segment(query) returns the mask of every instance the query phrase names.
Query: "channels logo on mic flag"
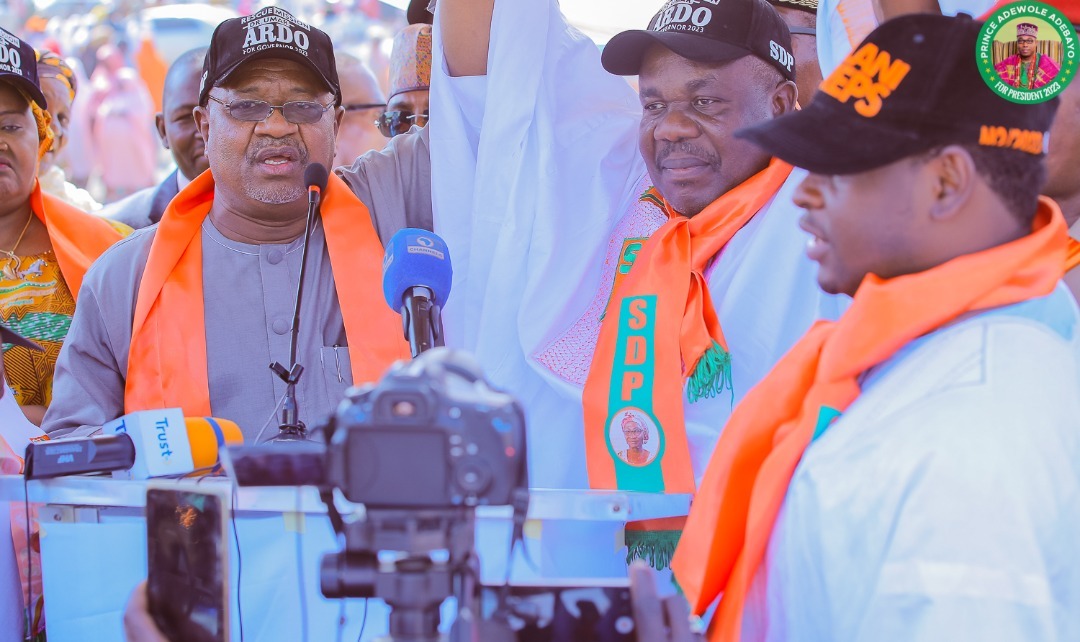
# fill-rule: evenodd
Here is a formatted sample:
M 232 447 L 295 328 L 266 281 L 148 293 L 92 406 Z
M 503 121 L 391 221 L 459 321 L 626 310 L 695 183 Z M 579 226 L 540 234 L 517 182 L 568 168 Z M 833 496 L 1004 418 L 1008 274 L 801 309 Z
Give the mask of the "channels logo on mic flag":
M 452 280 L 452 267 L 448 248 L 444 240 L 434 233 L 416 228 L 403 228 L 396 233 L 387 244 L 383 262 L 383 284 L 384 296 L 389 307 L 396 311 L 401 307 L 403 294 L 412 287 L 428 287 L 439 305 L 445 305 L 450 292 Z

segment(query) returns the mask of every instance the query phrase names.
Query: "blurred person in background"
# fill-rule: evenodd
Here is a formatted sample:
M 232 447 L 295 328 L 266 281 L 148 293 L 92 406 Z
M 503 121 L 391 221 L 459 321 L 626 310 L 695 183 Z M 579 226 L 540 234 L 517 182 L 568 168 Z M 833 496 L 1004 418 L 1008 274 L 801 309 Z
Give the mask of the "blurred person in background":
M 795 60 L 796 76 L 796 83 L 798 90 L 798 103 L 802 106 L 807 106 L 823 79 L 817 52 L 816 21 L 818 0 L 768 0 L 789 27 L 791 33 L 792 53 Z
M 432 56 L 432 26 L 425 24 L 414 24 L 404 29 L 395 37 L 390 64 L 390 87 L 386 110 L 378 120 L 379 129 L 388 138 L 407 132 L 412 126 L 423 127 L 428 122 Z
M 156 129 L 162 145 L 169 150 L 177 168 L 156 186 L 146 188 L 107 206 L 102 212 L 102 216 L 116 220 L 137 229 L 156 224 L 173 198 L 195 178 L 209 168 L 204 142 L 196 126 L 192 111 L 198 104 L 205 48 L 197 48 L 182 54 L 169 69 L 164 82 L 163 111 L 155 115 Z
M 99 174 L 105 189 L 105 202 L 111 202 L 154 184 L 157 155 L 157 149 L 150 125 L 154 114 L 153 101 L 145 85 L 134 69 L 128 66 L 120 49 L 113 45 L 108 45 L 98 50 L 98 64 L 91 77 L 93 97 L 91 104 L 92 137 Z
M 375 121 L 386 108 L 386 100 L 373 72 L 357 58 L 345 52 L 336 52 L 336 57 L 343 102 L 344 113 L 337 136 L 337 148 L 334 162 L 335 166 L 350 165 L 360 156 L 370 150 L 381 150 L 387 142 Z
M 38 176 L 43 191 L 87 212 L 99 210 L 102 206 L 90 194 L 67 180 L 64 170 L 58 162 L 58 157 L 67 146 L 73 123 L 72 109 L 79 85 L 75 72 L 63 58 L 49 51 L 37 51 L 38 75 L 42 91 L 49 106 L 53 143 L 42 159 Z
M 80 188 L 86 188 L 95 165 L 93 146 L 91 138 L 89 80 L 86 71 L 77 57 L 69 56 L 64 59 L 74 73 L 77 91 L 70 110 L 70 121 L 65 136 L 66 140 L 62 149 L 55 153 L 55 164 L 63 169 L 67 181 Z

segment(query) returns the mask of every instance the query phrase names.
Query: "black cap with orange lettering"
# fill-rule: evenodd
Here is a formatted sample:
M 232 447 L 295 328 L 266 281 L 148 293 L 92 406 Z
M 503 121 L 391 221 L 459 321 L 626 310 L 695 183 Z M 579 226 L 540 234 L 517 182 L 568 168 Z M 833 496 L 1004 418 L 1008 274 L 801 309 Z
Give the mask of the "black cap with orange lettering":
M 949 17 L 926 14 L 912 14 L 889 20 L 873 31 L 822 84 L 809 105 L 803 110 L 736 132 L 736 136 L 751 140 L 775 156 L 794 165 L 820 174 L 851 174 L 867 171 L 946 144 L 977 144 L 1013 149 L 1040 156 L 1046 151 L 1047 134 L 1060 100 L 1056 99 L 1036 104 L 1015 104 L 995 94 L 981 78 L 975 50 L 981 24 L 964 15 Z

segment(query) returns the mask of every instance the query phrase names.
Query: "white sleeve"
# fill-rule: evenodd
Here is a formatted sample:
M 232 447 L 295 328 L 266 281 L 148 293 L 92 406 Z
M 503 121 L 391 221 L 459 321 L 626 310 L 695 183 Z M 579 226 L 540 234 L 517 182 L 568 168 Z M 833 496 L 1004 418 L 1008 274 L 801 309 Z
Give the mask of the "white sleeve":
M 949 642 L 957 640 L 1048 642 L 1079 639 L 1080 623 L 1077 602 L 1080 591 L 1080 552 L 1075 544 L 1080 527 L 1080 490 L 1075 417 L 1066 417 L 1065 407 L 1076 408 L 1075 400 L 1062 397 L 1062 389 L 1028 393 L 1019 381 L 1012 393 L 1030 402 L 1027 411 L 1016 411 L 1023 404 L 996 404 L 981 397 L 967 397 L 963 388 L 925 401 L 922 406 L 874 427 L 919 439 L 935 434 L 942 436 L 935 449 L 895 491 L 904 497 L 893 516 L 889 538 L 854 641 L 917 640 L 921 642 Z M 987 372 L 985 378 L 1003 378 L 999 372 Z M 1004 431 L 1016 431 L 1012 437 L 1001 435 Z M 977 409 L 970 399 L 981 399 Z
M 554 0 L 498 0 L 494 9 L 487 79 L 450 78 L 446 72 L 438 13 L 434 35 L 430 130 L 435 231 L 448 242 L 454 266 L 454 287 L 443 316 L 449 344 L 472 351 L 495 382 L 520 375 L 511 373 L 564 319 L 565 311 L 585 305 L 598 278 L 598 262 L 614 222 L 625 207 L 629 192 L 645 171 L 636 145 L 640 107 L 635 93 L 624 78 L 608 74 L 601 66 L 598 46 L 567 24 Z

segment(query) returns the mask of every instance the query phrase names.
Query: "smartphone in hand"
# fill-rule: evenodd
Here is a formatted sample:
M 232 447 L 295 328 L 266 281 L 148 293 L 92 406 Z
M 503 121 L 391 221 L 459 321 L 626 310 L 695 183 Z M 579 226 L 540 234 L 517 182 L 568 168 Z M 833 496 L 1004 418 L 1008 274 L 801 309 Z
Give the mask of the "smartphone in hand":
M 154 483 L 148 486 L 146 506 L 148 577 L 147 594 L 150 612 L 160 630 L 173 642 L 227 642 L 229 638 L 227 536 L 229 498 L 228 489 L 207 484 L 179 483 Z

